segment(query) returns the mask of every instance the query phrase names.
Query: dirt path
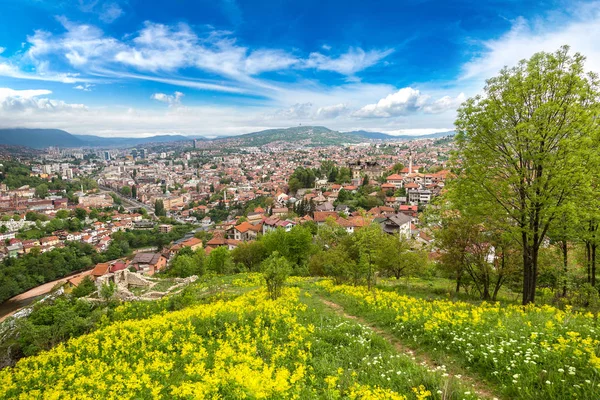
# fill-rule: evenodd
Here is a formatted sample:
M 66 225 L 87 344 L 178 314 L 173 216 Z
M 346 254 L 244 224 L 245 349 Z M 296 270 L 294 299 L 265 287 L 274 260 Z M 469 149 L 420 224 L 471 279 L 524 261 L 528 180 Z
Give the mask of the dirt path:
M 384 330 L 372 324 L 360 317 L 346 313 L 342 306 L 324 298 L 320 297 L 321 302 L 339 315 L 355 321 L 368 328 L 382 337 L 387 341 L 399 352 L 408 356 L 417 363 L 426 367 L 431 370 L 439 369 L 440 364 L 426 354 L 415 350 L 401 343 L 396 337 Z M 466 375 L 463 371 L 453 371 L 449 368 L 446 368 L 446 373 L 450 378 L 457 379 L 467 386 L 472 386 L 475 393 L 482 398 L 487 399 L 500 399 L 501 397 L 494 392 L 477 378 Z
M 91 269 L 86 271 L 75 273 L 59 279 L 43 284 L 11 298 L 0 305 L 0 322 L 12 315 L 23 308 L 30 304 L 32 300 L 48 293 L 59 283 L 63 283 L 72 278 L 83 275 L 87 275 L 91 273 Z

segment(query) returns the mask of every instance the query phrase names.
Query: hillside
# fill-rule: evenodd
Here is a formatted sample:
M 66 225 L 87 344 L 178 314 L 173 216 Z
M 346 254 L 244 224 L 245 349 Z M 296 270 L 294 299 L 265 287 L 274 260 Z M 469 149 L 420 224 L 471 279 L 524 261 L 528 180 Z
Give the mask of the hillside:
M 295 143 L 314 146 L 325 145 L 337 145 L 345 143 L 358 143 L 364 140 L 356 135 L 335 131 L 321 126 L 300 126 L 288 128 L 273 129 L 256 132 L 220 139 L 214 139 L 217 141 L 235 141 L 241 146 L 260 146 L 275 142 Z
M 416 135 L 392 135 L 380 132 L 375 132 L 360 130 L 356 131 L 352 131 L 344 133 L 360 136 L 367 139 L 386 140 L 400 140 L 423 139 L 432 139 L 455 135 L 455 132 L 453 131 L 442 132 L 430 134 Z
M 455 134 L 451 131 L 426 135 L 402 135 L 396 136 L 378 132 L 360 131 L 340 132 L 321 126 L 299 126 L 290 128 L 272 129 L 233 136 L 211 139 L 215 142 L 221 142 L 234 143 L 242 147 L 261 146 L 276 142 L 295 143 L 310 146 L 318 146 L 351 144 L 374 140 L 405 140 L 429 138 L 438 138 Z M 0 145 L 19 146 L 25 146 L 37 149 L 53 146 L 65 148 L 82 147 L 131 147 L 154 143 L 162 143 L 198 140 L 205 141 L 210 140 L 197 136 L 169 135 L 160 135 L 142 138 L 110 137 L 103 137 L 91 135 L 78 135 L 57 129 L 40 129 L 14 128 L 12 129 L 0 129 Z
M 82 147 L 124 147 L 137 146 L 150 143 L 160 143 L 178 141 L 190 141 L 198 137 L 191 137 L 179 135 L 162 135 L 142 138 L 106 137 L 102 137 L 90 135 L 75 135 L 63 130 L 55 129 L 40 129 L 18 128 L 12 128 L 10 129 L 0 129 L 0 145 L 19 146 L 26 146 L 31 148 L 40 149 L 52 146 L 65 148 Z M 197 140 L 207 140 L 202 137 Z
M 36 129 L 16 128 L 14 129 L 0 129 L 0 144 L 15 146 L 25 146 L 38 149 L 51 146 L 66 147 L 81 147 L 86 145 L 84 141 L 77 137 L 65 131 L 57 129 Z

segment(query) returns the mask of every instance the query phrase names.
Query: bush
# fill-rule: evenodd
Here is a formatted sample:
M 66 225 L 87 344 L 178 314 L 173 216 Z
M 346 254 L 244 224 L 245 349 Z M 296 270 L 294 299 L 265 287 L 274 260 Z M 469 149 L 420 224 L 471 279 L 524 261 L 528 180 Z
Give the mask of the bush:
M 89 295 L 95 291 L 96 289 L 95 283 L 93 281 L 89 276 L 86 276 L 80 283 L 80 284 L 71 291 L 72 295 L 76 298 L 84 297 Z
M 263 277 L 265 280 L 270 299 L 274 300 L 280 297 L 284 283 L 292 270 L 290 263 L 285 257 L 279 255 L 279 254 L 276 250 L 272 255 L 263 262 L 262 267 Z

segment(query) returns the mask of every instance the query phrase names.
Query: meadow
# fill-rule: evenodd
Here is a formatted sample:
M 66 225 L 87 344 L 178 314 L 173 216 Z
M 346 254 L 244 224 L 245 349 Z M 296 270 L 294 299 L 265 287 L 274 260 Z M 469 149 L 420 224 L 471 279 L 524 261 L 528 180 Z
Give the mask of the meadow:
M 569 310 L 562 311 L 548 306 L 539 307 L 466 302 L 403 295 L 401 286 L 381 285 L 370 291 L 361 286 L 335 285 L 328 279 L 289 277 L 281 297 L 270 300 L 259 273 L 208 278 L 177 295 L 155 302 L 122 303 L 92 332 L 20 361 L 13 367 L 0 371 L 0 398 L 53 399 L 135 398 L 218 399 L 489 399 L 597 399 L 600 392 L 600 365 L 597 320 L 593 315 Z

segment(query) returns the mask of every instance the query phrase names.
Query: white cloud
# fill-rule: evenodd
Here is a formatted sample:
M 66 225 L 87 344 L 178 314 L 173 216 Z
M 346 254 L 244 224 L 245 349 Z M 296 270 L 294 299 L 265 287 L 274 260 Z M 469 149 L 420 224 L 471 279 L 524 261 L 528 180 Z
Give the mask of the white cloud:
M 553 52 L 563 45 L 570 45 L 572 50 L 584 54 L 587 58 L 586 67 L 593 71 L 600 72 L 600 47 L 596 41 L 600 35 L 600 2 L 585 4 L 578 4 L 569 9 L 563 10 L 563 14 L 553 13 L 547 17 L 530 20 L 518 17 L 513 23 L 510 31 L 498 38 L 480 42 L 482 48 L 481 52 L 463 66 L 461 79 L 486 79 L 497 74 L 504 66 L 515 66 L 520 60 L 529 58 L 536 52 L 542 51 Z
M 384 58 L 393 53 L 394 49 L 380 50 L 371 50 L 366 52 L 360 48 L 350 48 L 347 53 L 342 54 L 336 58 L 324 55 L 320 53 L 316 52 L 311 53 L 306 63 L 306 67 L 320 70 L 331 71 L 350 76 L 356 73 L 374 65 Z
M 447 95 L 433 102 L 426 105 L 422 108 L 425 113 L 436 114 L 445 112 L 449 110 L 456 110 L 466 99 L 465 93 L 460 93 L 457 97 L 453 98 L 453 97 Z
M 364 118 L 383 118 L 406 115 L 417 111 L 424 106 L 429 96 L 421 94 L 419 90 L 414 89 L 410 87 L 406 87 L 401 89 L 394 93 L 389 95 L 373 104 L 369 104 L 354 112 L 353 116 Z
M 82 85 L 81 84 L 73 87 L 75 89 L 84 91 L 88 92 L 92 91 L 92 88 L 96 85 L 86 83 Z
M 327 119 L 332 118 L 336 118 L 341 115 L 347 113 L 349 109 L 347 105 L 343 103 L 334 105 L 321 107 L 317 111 L 317 117 L 320 118 Z
M 431 101 L 431 96 L 422 93 L 418 90 L 410 87 L 406 87 L 381 99 L 376 103 L 366 105 L 352 113 L 353 117 L 364 118 L 387 118 L 403 116 L 414 114 L 421 112 L 428 114 L 440 114 L 449 111 L 455 111 L 458 107 L 467 98 L 462 92 L 456 97 L 444 96 L 435 101 Z
M 307 103 L 298 103 L 291 106 L 289 108 L 278 110 L 271 115 L 267 114 L 266 119 L 280 119 L 293 121 L 297 119 L 307 119 L 311 117 L 313 113 L 313 104 L 309 102 Z
M 121 7 L 116 3 L 105 3 L 103 6 L 99 17 L 101 21 L 109 24 L 113 22 L 120 17 L 124 13 Z
M 52 100 L 47 98 L 39 98 L 39 96 L 44 96 L 53 93 L 49 90 L 42 89 L 28 90 L 16 90 L 8 88 L 0 88 L 0 116 L 4 113 L 8 113 L 12 115 L 17 115 L 14 113 L 20 113 L 29 114 L 37 112 L 68 112 L 86 110 L 85 106 L 81 104 L 69 104 L 63 101 Z
M 0 48 L 0 54 L 4 53 L 4 52 L 6 49 L 7 48 L 1 47 Z
M 185 96 L 182 92 L 176 91 L 173 95 L 169 95 L 162 93 L 154 93 L 150 98 L 161 102 L 167 103 L 171 106 L 173 105 L 177 105 L 181 103 L 181 99 Z

